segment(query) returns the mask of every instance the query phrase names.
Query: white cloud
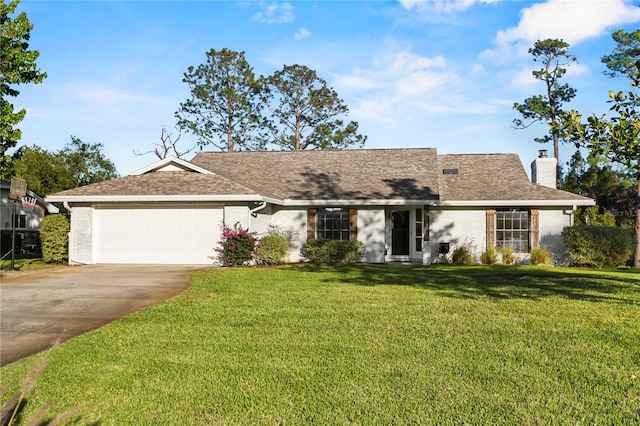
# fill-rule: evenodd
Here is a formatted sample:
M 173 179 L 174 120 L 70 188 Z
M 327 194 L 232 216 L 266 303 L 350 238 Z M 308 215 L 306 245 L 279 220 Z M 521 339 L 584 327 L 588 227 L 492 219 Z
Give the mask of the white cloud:
M 582 1 L 568 0 L 548 0 L 547 2 L 537 3 L 522 10 L 519 24 L 515 27 L 498 31 L 495 40 L 496 48 L 487 50 L 481 54 L 481 58 L 494 59 L 516 55 L 525 56 L 529 47 L 537 40 L 552 39 L 562 39 L 570 45 L 575 45 L 585 40 L 603 35 L 611 28 L 622 25 L 640 21 L 640 9 L 627 0 L 586 0 Z
M 76 98 L 76 100 L 90 105 L 114 105 L 135 103 L 138 104 L 153 104 L 158 101 L 158 98 L 153 96 L 142 93 L 136 93 L 100 84 L 80 83 L 74 82 L 65 84 L 59 89 L 64 93 L 66 98 Z
M 494 2 L 500 0 L 398 0 L 402 7 L 408 10 L 412 10 L 422 14 L 429 13 L 434 13 L 440 15 L 461 12 L 478 3 L 485 4 Z
M 295 39 L 298 40 L 299 40 L 311 37 L 311 31 L 307 30 L 309 29 L 303 28 L 301 27 L 294 35 Z
M 429 57 L 420 56 L 408 50 L 387 52 L 375 58 L 370 68 L 353 70 L 350 74 L 336 75 L 334 80 L 338 93 L 347 94 L 351 111 L 358 119 L 367 119 L 390 123 L 406 122 L 424 116 L 426 112 L 458 111 L 468 108 L 478 110 L 478 106 L 460 102 L 461 80 L 457 72 L 449 65 L 443 56 Z
M 290 23 L 294 21 L 293 6 L 289 3 L 274 3 L 268 4 L 260 2 L 260 7 L 264 10 L 253 15 L 252 19 L 261 22 L 269 24 L 279 24 Z

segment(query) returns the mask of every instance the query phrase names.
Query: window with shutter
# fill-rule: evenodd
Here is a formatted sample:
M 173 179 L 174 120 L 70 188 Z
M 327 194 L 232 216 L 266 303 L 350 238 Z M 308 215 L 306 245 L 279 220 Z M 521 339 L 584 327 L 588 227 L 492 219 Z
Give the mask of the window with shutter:
M 357 240 L 357 209 L 339 208 L 330 208 L 308 209 L 307 226 L 307 239 L 351 240 Z

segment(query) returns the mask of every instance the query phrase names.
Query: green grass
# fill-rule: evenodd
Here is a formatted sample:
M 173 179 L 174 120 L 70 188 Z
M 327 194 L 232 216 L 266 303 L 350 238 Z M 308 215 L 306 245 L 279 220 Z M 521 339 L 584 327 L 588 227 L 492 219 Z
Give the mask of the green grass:
M 44 262 L 41 258 L 21 258 L 19 259 L 14 259 L 14 268 L 17 270 L 30 270 L 50 267 L 58 265 Z M 1 263 L 3 269 L 10 269 L 11 265 L 11 260 L 9 257 L 8 259 L 4 259 Z
M 85 402 L 78 423 L 123 424 L 492 424 L 497 425 L 546 424 L 640 424 L 640 272 L 530 267 L 423 267 L 388 265 L 336 267 L 295 266 L 280 268 L 217 269 L 194 275 L 192 286 L 182 294 L 65 343 L 45 354 L 50 361 L 25 405 L 23 418 L 53 398 L 52 414 Z M 37 356 L 1 368 L 1 386 L 10 385 L 2 403 L 24 378 Z

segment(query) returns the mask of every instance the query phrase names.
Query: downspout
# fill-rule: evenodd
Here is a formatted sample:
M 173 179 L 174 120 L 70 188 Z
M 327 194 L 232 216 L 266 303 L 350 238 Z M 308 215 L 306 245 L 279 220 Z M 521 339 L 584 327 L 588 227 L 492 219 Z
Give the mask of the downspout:
M 569 216 L 569 225 L 570 227 L 574 225 L 575 221 L 575 213 L 577 209 L 577 205 L 573 205 L 571 209 L 572 210 L 563 209 L 563 214 Z
M 259 203 L 258 206 L 252 209 L 250 209 L 250 215 L 255 218 L 256 216 L 257 218 L 257 212 L 265 208 L 267 204 L 267 202 L 265 201 L 263 201 Z

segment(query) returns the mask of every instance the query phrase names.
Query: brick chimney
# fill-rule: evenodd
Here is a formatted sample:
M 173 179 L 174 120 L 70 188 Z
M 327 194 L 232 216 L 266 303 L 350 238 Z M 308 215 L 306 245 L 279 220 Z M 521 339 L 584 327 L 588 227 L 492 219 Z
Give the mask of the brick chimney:
M 549 158 L 547 155 L 547 150 L 539 150 L 539 156 L 531 164 L 531 177 L 533 183 L 552 188 L 556 188 L 557 158 Z

